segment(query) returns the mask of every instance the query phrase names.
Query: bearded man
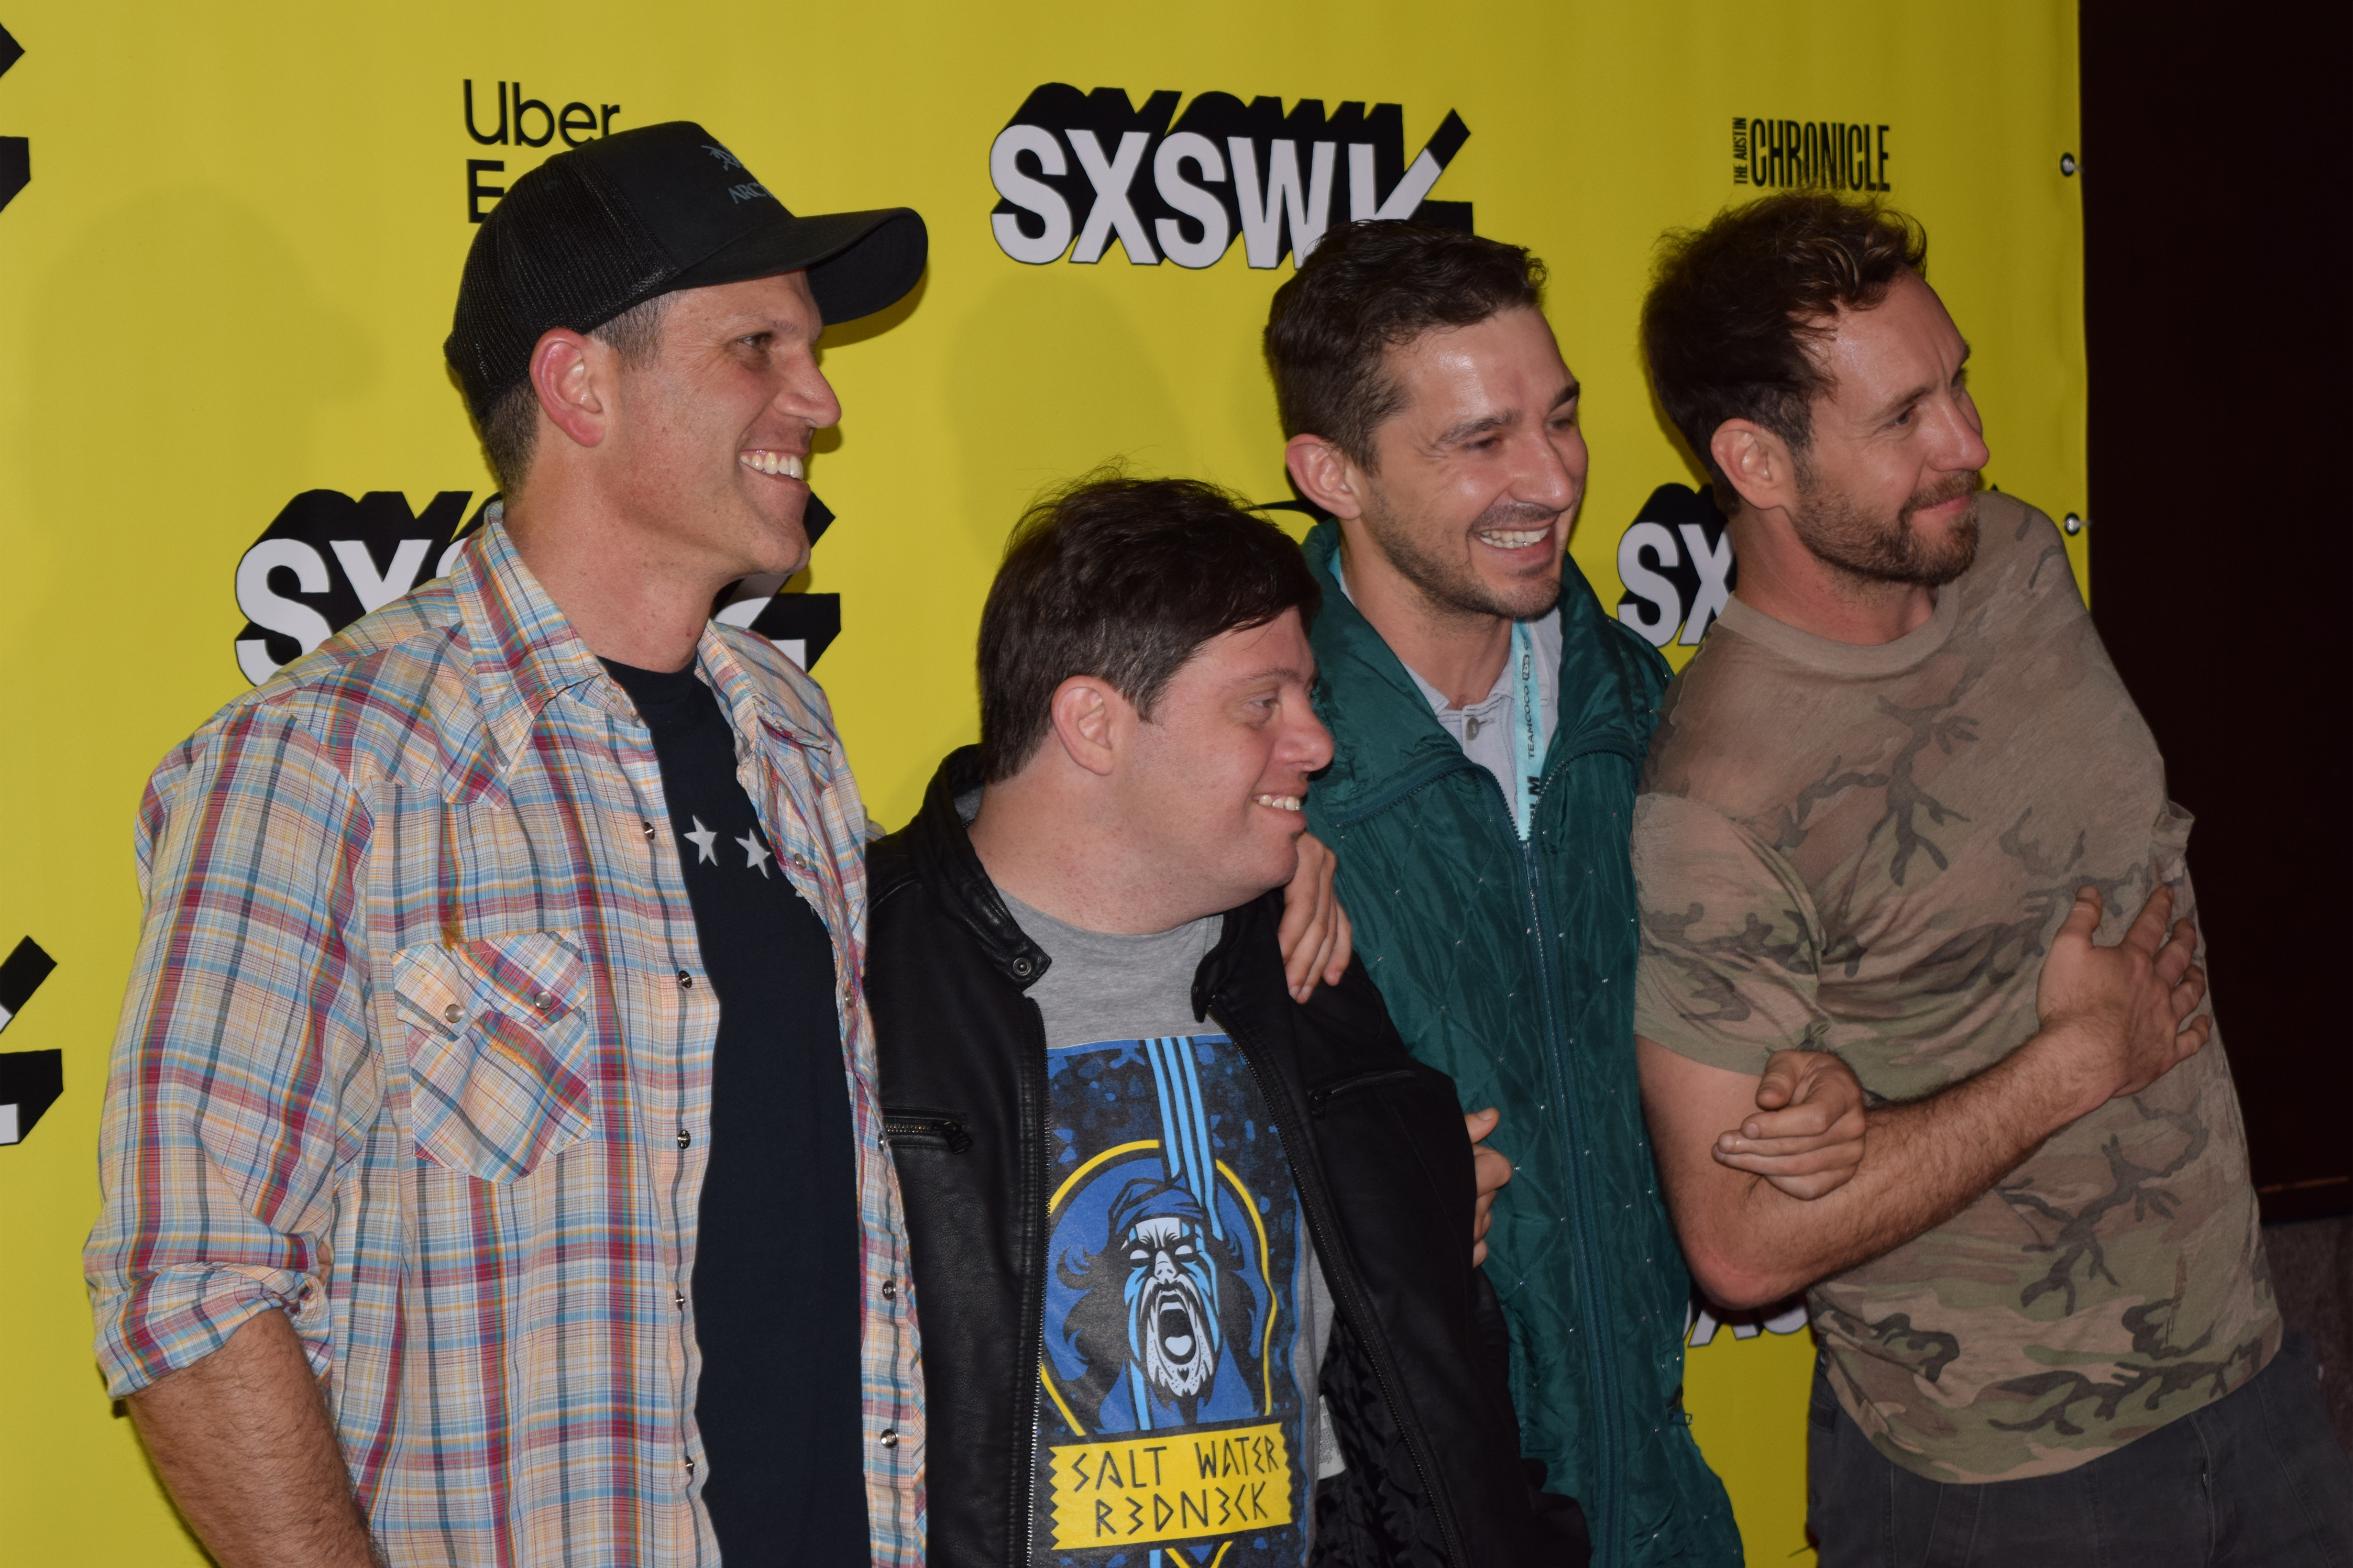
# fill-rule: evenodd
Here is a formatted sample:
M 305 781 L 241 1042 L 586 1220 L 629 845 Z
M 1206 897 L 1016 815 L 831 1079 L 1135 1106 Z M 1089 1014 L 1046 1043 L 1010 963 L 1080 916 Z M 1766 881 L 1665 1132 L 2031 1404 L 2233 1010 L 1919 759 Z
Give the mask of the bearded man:
M 1511 1331 L 1512 1387 L 1527 1454 L 1546 1467 L 1546 1487 L 1578 1498 L 1591 1523 L 1595 1563 L 1617 1567 L 1737 1562 L 1741 1548 L 1724 1489 L 1704 1461 L 1680 1404 L 1690 1289 L 1645 1141 L 1632 1029 L 1636 903 L 1626 843 L 1641 760 L 1668 669 L 1647 643 L 1605 614 L 1582 576 L 1563 567 L 1588 469 L 1579 390 L 1541 309 L 1542 263 L 1495 239 L 1402 222 L 1368 220 L 1331 230 L 1274 298 L 1264 341 L 1296 489 L 1328 517 L 1305 542 L 1325 606 L 1314 624 L 1318 711 L 1334 734 L 1335 760 L 1305 801 L 1314 835 L 1333 847 L 1359 954 L 1415 1058 L 1450 1075 L 1470 1105 L 1500 1108 L 1491 1140 L 1517 1171 L 1495 1203 L 1487 1269 Z M 1861 1089 L 1833 1057 L 1791 1053 L 1749 1076 L 1742 1104 L 1693 1139 L 1702 1159 L 1724 1131 L 1745 1167 L 1809 1197 L 1837 1184 L 1861 1157 Z
M 2348 1560 L 2353 1484 L 2318 1399 L 2311 1349 L 2283 1331 L 2268 1280 L 2232 1073 L 2204 1003 L 2186 848 L 2191 818 L 2168 798 L 2161 756 L 2099 641 L 2051 520 L 2017 498 L 1978 491 L 1989 450 L 1965 373 L 1970 349 L 1925 277 L 1926 236 L 1902 216 L 1816 193 L 1762 199 L 1670 241 L 1644 311 L 1644 342 L 1660 402 L 1715 480 L 1741 567 L 1736 595 L 1666 697 L 1633 824 L 1643 939 L 1636 1010 L 1644 1094 L 1680 1237 L 1701 1286 L 1731 1305 L 1767 1303 L 1804 1287 L 1820 1347 L 1810 1429 L 1810 1521 L 1825 1563 L 2340 1564 Z M 1800 1046 L 1839 1053 L 1872 1094 L 1862 1165 L 1841 1188 L 1804 1203 L 1707 1156 L 1705 1137 L 1744 1109 L 1768 1052 Z

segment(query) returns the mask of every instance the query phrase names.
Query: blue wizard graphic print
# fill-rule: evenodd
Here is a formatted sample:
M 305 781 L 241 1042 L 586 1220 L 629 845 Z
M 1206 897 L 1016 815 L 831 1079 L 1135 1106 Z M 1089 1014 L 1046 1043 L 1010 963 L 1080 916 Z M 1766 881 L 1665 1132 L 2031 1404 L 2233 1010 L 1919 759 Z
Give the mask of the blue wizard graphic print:
M 1299 1209 L 1287 1163 L 1248 1065 L 1224 1035 L 1102 1041 L 1048 1053 L 1059 1177 L 1051 1197 L 1039 1449 L 1036 1561 L 1091 1568 L 1220 1568 L 1303 1561 L 1308 1497 L 1303 1487 L 1303 1396 L 1293 1365 L 1298 1322 Z

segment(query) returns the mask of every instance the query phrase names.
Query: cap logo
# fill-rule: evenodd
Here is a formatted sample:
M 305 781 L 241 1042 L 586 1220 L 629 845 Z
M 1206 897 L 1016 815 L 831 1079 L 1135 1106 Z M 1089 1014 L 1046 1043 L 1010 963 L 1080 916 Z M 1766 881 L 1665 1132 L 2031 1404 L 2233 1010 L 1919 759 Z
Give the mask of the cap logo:
M 748 182 L 729 187 L 732 203 L 739 204 L 743 202 L 759 199 L 775 199 L 763 184 L 756 182 Z
M 743 172 L 744 167 L 733 155 L 722 147 L 712 144 L 705 144 L 703 149 L 729 171 Z

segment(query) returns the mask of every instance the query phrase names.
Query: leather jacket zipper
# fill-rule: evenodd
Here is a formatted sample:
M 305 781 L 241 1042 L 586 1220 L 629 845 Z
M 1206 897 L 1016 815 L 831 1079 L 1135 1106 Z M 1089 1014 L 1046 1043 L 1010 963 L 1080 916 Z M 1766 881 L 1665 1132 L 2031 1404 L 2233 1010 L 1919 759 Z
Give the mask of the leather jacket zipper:
M 1323 1117 L 1330 1100 L 1388 1082 L 1412 1079 L 1415 1075 L 1410 1068 L 1377 1068 L 1354 1075 L 1309 1090 L 1310 1113 L 1318 1118 Z
M 956 1118 L 948 1116 L 885 1110 L 883 1130 L 895 1147 L 940 1147 L 956 1154 L 970 1149 L 972 1139 Z
M 1357 1294 L 1359 1284 L 1352 1269 L 1335 1272 L 1334 1265 L 1340 1256 L 1301 1186 L 1301 1211 L 1335 1300 L 1356 1320 L 1359 1338 L 1391 1416 L 1397 1423 L 1426 1499 L 1430 1500 L 1450 1564 L 1466 1565 L 1453 1523 L 1440 1503 L 1417 1426 L 1409 1419 L 1387 1365 L 1384 1346 L 1377 1346 L 1371 1312 Z M 1272 1092 L 1244 1036 L 1219 1016 L 1213 997 L 1209 1013 L 1235 1043 L 1263 1102 L 1269 1109 L 1288 1162 L 1294 1148 L 1304 1153 L 1306 1144 L 1286 1127 L 1287 1105 Z M 1375 1077 L 1404 1069 L 1385 1069 L 1329 1086 L 1333 1090 L 1361 1086 Z M 1311 1510 L 1314 1500 L 1312 1478 L 1305 1488 Z M 1297 1164 L 1293 1164 L 1293 1181 L 1297 1186 Z
M 1029 1568 L 1034 1554 L 1036 1461 L 1040 1439 L 1045 1318 L 1045 1284 L 1050 1245 L 1046 1206 L 1052 1182 L 1052 1140 L 1048 1134 L 1047 1047 L 1042 1013 L 1034 1001 L 1024 997 L 1031 1016 L 1030 1062 L 1034 1075 L 1023 1091 L 1023 1121 L 1022 1134 L 1036 1151 L 1035 1187 L 1025 1200 L 1034 1243 L 1025 1290 L 1024 1315 L 1029 1350 L 1021 1402 L 1024 1407 L 1018 1426 L 1021 1458 L 1008 1568 Z

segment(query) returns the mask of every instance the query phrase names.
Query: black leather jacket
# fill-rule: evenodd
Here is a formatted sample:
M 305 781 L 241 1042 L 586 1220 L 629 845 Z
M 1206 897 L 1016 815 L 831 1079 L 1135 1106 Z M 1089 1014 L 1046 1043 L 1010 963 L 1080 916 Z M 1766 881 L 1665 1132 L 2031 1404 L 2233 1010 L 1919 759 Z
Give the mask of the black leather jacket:
M 1337 1314 L 1320 1381 L 1348 1468 L 1320 1489 L 1314 1561 L 1332 1564 L 1445 1563 L 1460 1568 L 1585 1563 L 1584 1528 L 1573 1503 L 1534 1492 L 1520 1460 L 1499 1311 L 1469 1257 L 1474 1188 L 1472 1156 L 1451 1080 L 1409 1056 L 1361 968 L 1298 1005 L 1288 996 L 1277 943 L 1279 892 L 1231 911 L 1194 985 L 1195 1014 L 1223 1027 L 1255 1073 L 1281 1136 Z M 867 993 L 877 1027 L 881 1092 L 909 1227 L 926 1382 L 929 1562 L 943 1568 L 1029 1568 L 1051 1175 L 1044 1022 L 1025 992 L 1050 963 L 1010 918 L 971 846 L 955 800 L 980 784 L 976 751 L 966 747 L 942 764 L 915 822 L 871 848 Z

